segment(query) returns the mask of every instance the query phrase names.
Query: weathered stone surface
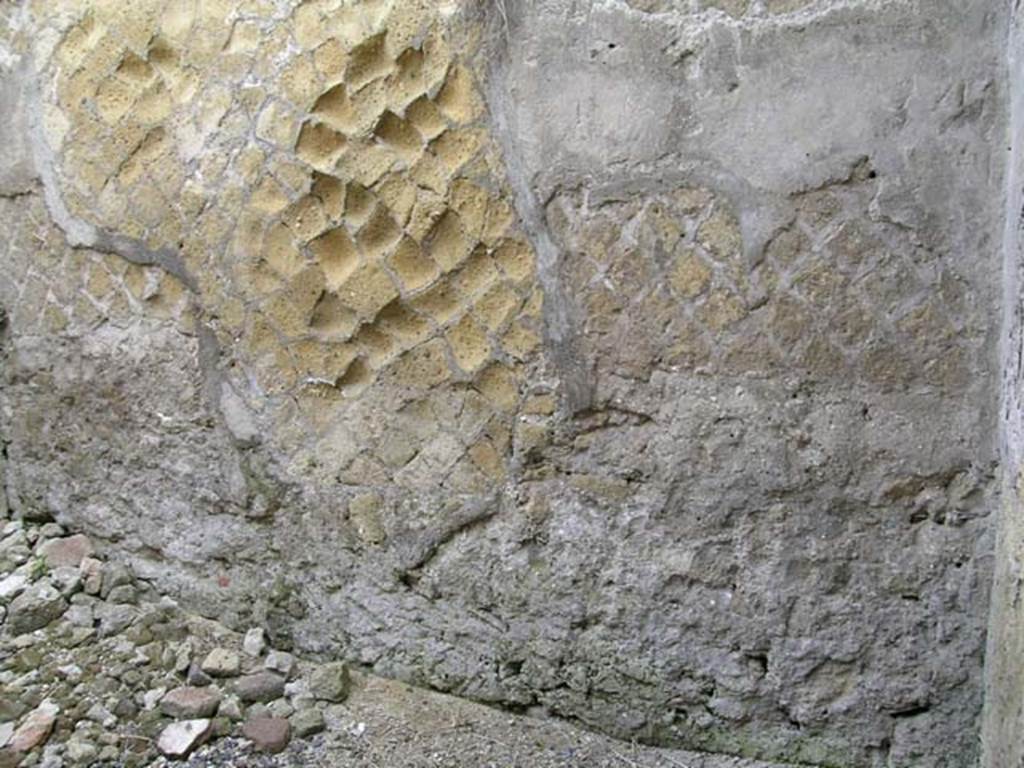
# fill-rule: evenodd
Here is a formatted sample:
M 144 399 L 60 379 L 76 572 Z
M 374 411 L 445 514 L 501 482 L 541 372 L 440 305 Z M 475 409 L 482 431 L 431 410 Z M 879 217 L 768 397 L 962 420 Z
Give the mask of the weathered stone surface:
M 5 504 L 15 516 L 56 518 L 133 561 L 137 573 L 239 629 L 259 621 L 279 649 L 344 654 L 377 671 L 493 703 L 547 708 L 625 737 L 833 765 L 956 766 L 972 763 L 995 501 L 999 323 L 1003 270 L 996 252 L 1006 209 L 1004 121 L 1006 5 L 977 0 L 888 3 L 860 0 L 382 3 L 355 19 L 350 4 L 304 3 L 276 12 L 229 0 L 230 25 L 210 20 L 199 5 L 146 2 L 126 8 L 105 3 L 42 5 L 0 29 L 3 92 L 36 117 L 0 117 L 19 181 L 0 201 L 0 365 Z M 28 563 L 29 541 L 5 528 L 0 564 Z M 1003 545 L 1002 602 L 1014 606 L 1017 548 Z M 96 609 L 103 637 L 114 637 L 136 615 Z M 115 570 L 88 594 L 124 596 Z M 24 184 L 29 142 L 39 182 Z
M 187 669 L 186 680 L 190 686 L 205 686 L 209 685 L 213 682 L 213 678 L 202 670 L 198 663 L 193 662 L 188 665 Z
M 1005 212 L 1006 225 L 1002 234 L 1004 288 L 1002 364 L 1003 376 L 1000 401 L 1001 497 L 996 540 L 994 584 L 992 590 L 992 610 L 987 639 L 985 678 L 986 693 L 982 732 L 982 768 L 1024 764 L 1024 636 L 1024 607 L 1020 599 L 1024 581 L 1024 410 L 1024 375 L 1020 363 L 1024 348 L 1024 236 L 1019 226 L 1019 215 L 1024 203 L 1024 155 L 1021 151 L 1024 134 L 1024 13 L 1015 5 L 1008 41 L 1009 109 L 1008 155 Z
M 91 557 L 84 557 L 81 561 L 79 567 L 82 575 L 84 591 L 88 594 L 93 595 L 98 595 L 102 588 L 102 561 Z
M 31 551 L 23 532 L 19 530 L 13 530 L 0 539 L 0 566 L 4 571 L 8 571 L 24 563 L 29 559 Z
M 27 569 L 20 569 L 0 579 L 0 601 L 6 602 L 20 594 L 31 582 L 30 576 Z
M 243 719 L 243 713 L 239 698 L 235 695 L 231 695 L 224 698 L 219 707 L 218 711 L 220 715 L 234 721 L 239 721 Z
M 267 647 L 264 629 L 256 627 L 248 630 L 243 639 L 243 651 L 248 655 L 252 657 L 258 657 L 263 654 Z
M 270 753 L 279 753 L 285 749 L 290 739 L 290 726 L 288 720 L 276 717 L 258 717 L 249 719 L 244 723 L 242 731 L 244 736 L 252 741 L 258 750 Z
M 94 547 L 89 537 L 83 534 L 78 534 L 72 536 L 47 540 L 39 549 L 39 553 L 50 568 L 72 567 L 77 569 L 84 559 L 91 556 L 94 552 Z
M 45 579 L 32 584 L 21 592 L 8 606 L 8 613 L 5 625 L 8 631 L 15 636 L 41 628 L 60 617 L 67 607 L 67 602 L 58 590 Z
M 347 665 L 341 662 L 325 664 L 314 670 L 310 677 L 309 684 L 310 693 L 316 698 L 332 702 L 341 702 L 347 697 L 350 684 L 350 679 Z
M 104 602 L 97 605 L 94 610 L 95 617 L 99 622 L 98 633 L 99 637 L 109 637 L 120 633 L 130 626 L 137 618 L 139 612 L 133 606 L 125 605 L 116 605 Z
M 289 721 L 292 730 L 298 738 L 303 738 L 321 732 L 326 728 L 323 714 L 318 709 L 310 707 L 311 708 L 300 709 L 289 717 Z
M 72 766 L 89 765 L 95 761 L 99 754 L 99 749 L 94 743 L 77 738 L 73 738 L 67 742 L 65 752 L 67 760 Z
M 172 689 L 165 694 L 159 703 L 160 711 L 169 717 L 186 720 L 193 719 L 212 718 L 217 712 L 221 699 L 220 693 L 211 687 L 201 688 L 188 686 Z
M 292 654 L 281 651 L 271 650 L 264 661 L 265 668 L 271 671 L 278 672 L 286 678 L 290 677 L 296 666 L 296 659 Z
M 25 716 L 14 732 L 9 742 L 9 747 L 16 752 L 27 752 L 39 746 L 45 742 L 53 729 L 57 716 L 60 712 L 60 708 L 51 702 L 45 702 Z
M 6 105 L 7 118 L 0 121 L 0 146 L 4 146 L 4 152 L 0 154 L 0 195 L 13 195 L 28 192 L 37 178 L 33 165 L 29 140 L 29 116 L 31 110 L 28 91 L 29 77 L 0 77 L 0 102 Z M 27 62 L 20 65 L 27 66 Z
M 271 672 L 259 672 L 254 674 L 244 675 L 235 681 L 235 691 L 240 700 L 244 702 L 269 702 L 283 695 L 285 680 L 282 676 Z
M 205 657 L 201 665 L 202 671 L 213 677 L 231 677 L 240 673 L 241 665 L 239 655 L 235 652 L 224 648 L 215 648 Z
M 0 698 L 0 722 L 7 722 L 16 720 L 27 711 L 28 707 L 25 702 L 20 701 L 14 698 L 19 692 L 17 688 L 13 687 L 4 689 L 8 692 L 9 696 Z
M 112 591 L 120 587 L 130 586 L 135 582 L 131 568 L 121 562 L 115 562 L 105 563 L 102 568 L 102 584 L 100 592 L 100 596 L 104 599 L 108 598 Z
M 82 585 L 81 574 L 77 568 L 62 566 L 49 571 L 47 575 L 48 580 L 64 597 L 68 598 L 80 590 Z
M 173 758 L 179 758 L 187 756 L 190 752 L 207 740 L 212 733 L 212 721 L 208 719 L 193 719 L 171 723 L 163 729 L 157 741 L 157 747 L 163 754 Z

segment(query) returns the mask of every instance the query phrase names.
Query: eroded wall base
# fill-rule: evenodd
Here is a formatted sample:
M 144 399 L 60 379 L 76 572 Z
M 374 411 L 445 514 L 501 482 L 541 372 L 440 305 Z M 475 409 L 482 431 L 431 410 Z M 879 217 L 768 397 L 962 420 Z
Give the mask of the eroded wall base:
M 976 753 L 996 476 L 996 343 L 1004 87 L 998 47 L 1004 19 L 986 3 L 767 2 L 441 3 L 400 0 L 135 4 L 130 11 L 100 1 L 4 6 L 4 90 L 25 105 L 4 122 L 0 304 L 6 313 L 2 432 L 8 501 L 18 515 L 53 515 L 120 550 L 144 576 L 233 625 L 265 624 L 277 645 L 347 657 L 385 674 L 500 705 L 543 708 L 623 737 L 830 766 L 966 766 Z

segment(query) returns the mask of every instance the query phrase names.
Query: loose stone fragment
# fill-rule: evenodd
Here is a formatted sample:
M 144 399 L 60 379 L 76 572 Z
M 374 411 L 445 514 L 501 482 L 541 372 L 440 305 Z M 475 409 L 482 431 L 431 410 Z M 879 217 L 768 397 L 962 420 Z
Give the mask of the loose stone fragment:
M 38 551 L 50 568 L 67 567 L 79 568 L 83 559 L 91 556 L 94 552 L 93 544 L 89 538 L 81 533 L 70 537 L 47 540 Z
M 76 737 L 68 741 L 65 748 L 65 755 L 68 761 L 73 765 L 89 765 L 98 757 L 99 750 L 94 744 Z
M 237 695 L 230 695 L 223 699 L 218 710 L 219 714 L 233 721 L 239 721 L 243 719 L 243 714 L 241 704 Z
M 221 698 L 220 694 L 215 688 L 179 687 L 168 692 L 160 701 L 160 711 L 173 718 L 182 719 L 189 719 L 210 718 L 216 714 Z
M 43 525 L 39 528 L 39 536 L 48 539 L 58 538 L 65 535 L 65 528 L 54 522 L 50 522 Z
M 137 593 L 135 587 L 131 585 L 121 585 L 112 589 L 106 598 L 109 602 L 117 604 L 133 604 L 137 602 Z
M 202 671 L 213 677 L 231 677 L 239 674 L 241 665 L 239 655 L 233 651 L 222 648 L 215 648 L 204 659 L 201 666 Z
M 261 717 L 272 717 L 274 716 L 267 704 L 261 703 L 253 703 L 246 709 L 246 714 L 249 719 Z
M 10 741 L 10 747 L 16 752 L 26 752 L 44 743 L 52 731 L 56 718 L 60 711 L 58 706 L 50 702 L 44 702 L 26 716 L 24 720 L 15 731 Z
M 66 566 L 61 566 L 51 570 L 48 576 L 50 582 L 60 591 L 63 596 L 68 597 L 77 592 L 81 587 L 81 575 L 79 569 Z
M 243 727 L 243 735 L 252 741 L 259 750 L 270 753 L 278 753 L 284 750 L 290 739 L 290 729 L 289 722 L 283 718 L 271 717 L 257 717 L 248 719 Z
M 92 627 L 94 623 L 94 614 L 91 606 L 84 604 L 72 604 L 64 614 L 65 620 L 73 626 L 80 627 Z
M 325 721 L 322 713 L 317 708 L 309 708 L 300 710 L 292 715 L 289 720 L 293 731 L 298 737 L 303 738 L 321 732 L 325 729 Z
M 247 703 L 254 702 L 269 702 L 283 695 L 285 679 L 279 675 L 269 672 L 261 672 L 243 676 L 236 682 L 235 690 L 240 700 Z
M 116 725 L 118 718 L 112 713 L 100 704 L 97 703 L 92 705 L 86 713 L 85 718 L 102 726 L 109 729 Z
M 131 570 L 126 566 L 120 563 L 110 563 L 103 567 L 102 586 L 99 594 L 103 599 L 107 599 L 111 591 L 117 587 L 127 585 L 131 585 L 134 581 Z
M 212 683 L 212 678 L 201 669 L 199 664 L 193 662 L 188 667 L 186 678 L 187 683 L 191 686 L 204 686 Z
M 96 616 L 100 622 L 98 632 L 99 637 L 110 637 L 118 634 L 130 626 L 137 616 L 137 611 L 133 606 L 125 605 L 114 605 L 106 603 L 99 603 L 96 609 Z
M 310 680 L 310 693 L 318 699 L 334 702 L 341 702 L 348 696 L 350 681 L 347 666 L 342 662 L 333 662 L 323 665 L 312 673 Z
M 3 690 L 4 696 L 0 697 L 0 722 L 10 722 L 15 721 L 28 710 L 28 706 L 24 701 L 23 692 L 20 687 L 10 686 L 4 686 Z
M 157 748 L 165 755 L 172 757 L 184 757 L 208 738 L 212 732 L 212 721 L 208 719 L 195 719 L 175 722 L 167 726 L 162 732 L 157 742 Z
M 267 656 L 263 666 L 269 670 L 278 672 L 286 677 L 290 677 L 295 668 L 296 660 L 294 656 L 286 652 L 278 651 L 271 651 Z
M 275 717 L 282 718 L 288 718 L 294 713 L 295 709 L 289 701 L 285 698 L 280 698 L 270 703 L 268 707 L 270 714 Z
M 114 714 L 119 717 L 124 718 L 130 718 L 135 717 L 138 713 L 138 708 L 134 701 L 128 697 L 121 697 L 114 708 Z
M 30 583 L 30 578 L 27 569 L 23 568 L 8 575 L 0 580 L 0 601 L 6 601 L 15 597 L 23 591 Z
M 107 745 L 101 749 L 97 757 L 98 762 L 106 764 L 117 761 L 122 751 L 117 746 L 111 745 Z M 45 766 L 41 766 L 41 768 L 45 768 Z
M 31 585 L 12 601 L 9 607 L 6 623 L 9 632 L 13 635 L 23 634 L 44 627 L 61 616 L 68 604 L 58 590 L 47 581 L 41 581 Z
M 174 657 L 172 667 L 175 672 L 182 675 L 186 674 L 190 666 L 192 649 L 191 644 L 186 641 L 170 647 Z
M 262 628 L 252 628 L 245 634 L 243 642 L 243 651 L 248 655 L 252 657 L 258 657 L 262 655 L 266 648 L 266 642 L 265 633 Z
M 102 561 L 91 557 L 84 557 L 79 564 L 79 568 L 83 581 L 83 588 L 87 595 L 97 595 L 101 592 L 103 576 L 102 569 Z

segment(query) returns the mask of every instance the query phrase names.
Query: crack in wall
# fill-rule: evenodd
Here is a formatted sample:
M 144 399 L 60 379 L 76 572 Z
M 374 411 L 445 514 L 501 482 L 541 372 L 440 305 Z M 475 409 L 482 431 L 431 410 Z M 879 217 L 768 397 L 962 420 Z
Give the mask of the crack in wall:
M 30 57 L 26 57 L 23 76 L 28 84 L 29 100 L 29 128 L 28 137 L 36 170 L 43 188 L 44 198 L 52 220 L 64 233 L 69 245 L 117 255 L 134 264 L 142 266 L 155 266 L 177 278 L 193 293 L 198 291 L 197 281 L 188 272 L 178 253 L 170 248 L 150 249 L 140 240 L 104 230 L 71 214 L 66 205 L 60 187 L 60 179 L 56 168 L 57 158 L 48 143 L 42 117 L 43 101 L 39 86 L 40 73 Z

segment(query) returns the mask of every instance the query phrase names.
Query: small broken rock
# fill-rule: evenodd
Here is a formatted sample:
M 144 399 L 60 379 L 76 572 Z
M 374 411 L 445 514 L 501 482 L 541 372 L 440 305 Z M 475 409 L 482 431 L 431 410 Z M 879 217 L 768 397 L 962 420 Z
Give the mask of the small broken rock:
M 84 557 L 78 566 L 83 580 L 83 587 L 85 592 L 90 595 L 98 595 L 102 587 L 102 561 L 91 557 Z
M 285 681 L 283 677 L 270 672 L 261 672 L 244 676 L 238 679 L 235 689 L 240 700 L 247 703 L 254 702 L 269 702 L 283 695 Z
M 83 559 L 92 555 L 94 551 L 91 540 L 82 533 L 68 537 L 47 540 L 41 547 L 39 552 L 50 568 L 67 567 L 79 568 Z
M 94 703 L 86 713 L 85 718 L 102 726 L 109 729 L 114 727 L 117 723 L 118 718 L 99 703 Z
M 186 677 L 187 683 L 192 686 L 204 686 L 212 683 L 212 678 L 203 671 L 198 663 L 193 662 L 189 665 Z
M 278 672 L 287 678 L 291 676 L 296 664 L 296 659 L 292 654 L 285 652 L 273 650 L 268 654 L 264 663 L 265 668 L 272 671 Z
M 134 579 L 131 570 L 125 565 L 121 563 L 108 563 L 102 570 L 102 584 L 100 592 L 101 599 L 107 599 L 111 591 L 118 586 L 129 585 L 133 583 Z
M 114 587 L 109 593 L 106 599 L 110 602 L 116 604 L 133 604 L 137 602 L 137 591 L 133 585 L 127 584 Z
M 142 695 L 142 702 L 145 710 L 150 710 L 154 709 L 166 694 L 166 687 L 161 687 L 163 686 L 147 691 Z
M 243 735 L 254 743 L 257 749 L 270 753 L 278 753 L 284 750 L 290 739 L 290 726 L 288 721 L 282 718 L 272 717 L 257 717 L 248 719 L 243 727 Z
M 17 596 L 30 584 L 30 579 L 27 567 L 24 567 L 0 579 L 0 601 L 6 601 Z
M 303 738 L 321 732 L 325 729 L 325 721 L 322 713 L 317 708 L 307 708 L 294 713 L 290 718 L 290 722 L 293 730 L 298 737 Z
M 280 718 L 288 718 L 294 713 L 295 709 L 289 701 L 283 697 L 270 703 L 268 706 L 269 711 L 272 716 Z
M 231 677 L 239 674 L 241 666 L 238 654 L 233 651 L 222 648 L 214 648 L 206 657 L 200 666 L 203 672 L 213 677 Z
M 64 536 L 66 532 L 62 526 L 54 522 L 50 522 L 43 525 L 39 528 L 39 534 L 41 537 L 50 539 Z
M 194 719 L 171 723 L 161 733 L 156 745 L 161 753 L 169 757 L 184 757 L 207 739 L 212 732 L 212 721 L 208 719 Z
M 50 581 L 61 593 L 64 597 L 69 597 L 80 589 L 81 585 L 81 575 L 79 569 L 66 566 L 51 569 L 49 576 Z
M 99 751 L 95 745 L 82 739 L 75 737 L 68 741 L 65 748 L 65 755 L 68 761 L 73 765 L 89 765 L 95 761 Z
M 170 717 L 180 719 L 197 719 L 213 717 L 216 713 L 221 699 L 220 694 L 216 689 L 187 686 L 176 688 L 168 692 L 160 701 L 160 711 Z
M 248 630 L 244 636 L 243 645 L 243 651 L 250 657 L 258 657 L 262 655 L 266 648 L 266 641 L 264 629 L 256 627 Z
M 58 706 L 50 702 L 43 702 L 36 709 L 29 713 L 10 739 L 10 747 L 17 752 L 26 752 L 44 743 L 52 731 L 56 718 L 60 711 Z
M 9 632 L 13 635 L 23 634 L 44 627 L 61 616 L 68 604 L 58 590 L 47 581 L 40 581 L 31 585 L 12 601 L 9 607 L 6 623 Z
M 218 710 L 220 715 L 234 721 L 239 721 L 243 719 L 243 714 L 241 704 L 239 698 L 235 695 L 230 695 L 223 699 Z
M 102 603 L 96 606 L 95 613 L 96 617 L 99 621 L 98 635 L 102 638 L 117 635 L 131 625 L 136 619 L 138 612 L 133 606 L 125 605 L 114 605 L 106 603 Z
M 73 626 L 84 627 L 93 627 L 94 623 L 94 614 L 91 606 L 82 604 L 74 604 L 69 607 L 64 616 L 66 621 Z
M 310 678 L 310 693 L 318 699 L 334 702 L 341 702 L 347 697 L 349 689 L 349 675 L 347 665 L 343 662 L 333 662 L 324 665 L 314 671 Z

